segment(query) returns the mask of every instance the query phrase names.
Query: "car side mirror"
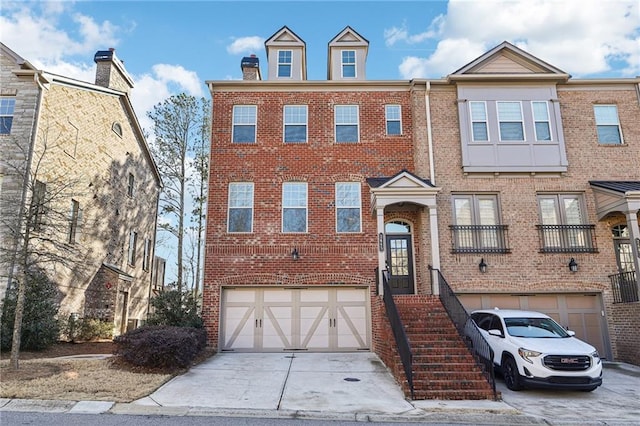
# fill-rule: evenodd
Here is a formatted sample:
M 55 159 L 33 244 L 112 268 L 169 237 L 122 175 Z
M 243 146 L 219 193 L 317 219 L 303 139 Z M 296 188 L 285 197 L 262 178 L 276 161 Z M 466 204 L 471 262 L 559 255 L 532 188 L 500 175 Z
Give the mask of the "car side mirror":
M 489 331 L 488 329 L 488 334 L 491 335 L 499 337 L 504 337 L 502 332 L 500 330 L 496 329 L 490 329 Z
M 575 332 L 575 331 L 570 330 L 566 330 L 567 334 L 572 337 L 574 337 L 576 333 Z

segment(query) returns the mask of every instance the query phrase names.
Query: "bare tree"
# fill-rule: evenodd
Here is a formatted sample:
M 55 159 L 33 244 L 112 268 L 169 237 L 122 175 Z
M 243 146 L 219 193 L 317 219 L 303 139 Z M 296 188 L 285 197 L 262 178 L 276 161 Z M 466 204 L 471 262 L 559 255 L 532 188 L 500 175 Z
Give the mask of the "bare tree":
M 57 266 L 69 267 L 76 264 L 65 236 L 69 229 L 70 218 L 68 202 L 71 190 L 75 185 L 74 178 L 58 174 L 55 168 L 47 166 L 45 159 L 48 152 L 57 148 L 56 138 L 46 126 L 40 140 L 35 148 L 29 143 L 13 140 L 15 151 L 22 151 L 21 159 L 14 162 L 4 161 L 3 166 L 8 175 L 22 182 L 22 192 L 2 194 L 2 225 L 13 244 L 1 245 L 0 256 L 5 264 L 9 265 L 10 272 L 9 285 L 17 285 L 17 296 L 11 350 L 10 364 L 15 369 L 19 369 L 19 359 L 26 290 L 30 278 L 36 270 L 49 270 Z
M 197 159 L 202 146 L 208 146 L 209 135 L 210 103 L 203 98 L 199 99 L 182 93 L 171 97 L 156 105 L 148 115 L 154 125 L 153 132 L 155 139 L 152 145 L 152 150 L 164 183 L 160 199 L 160 215 L 165 215 L 168 220 L 159 224 L 160 229 L 169 233 L 177 239 L 176 256 L 177 275 L 176 288 L 182 292 L 185 285 L 184 276 L 185 263 L 184 259 L 186 222 L 188 213 L 194 214 L 187 209 L 189 188 L 194 181 L 202 180 L 202 174 L 196 172 L 194 177 L 190 172 L 190 159 Z M 201 166 L 193 164 L 196 169 Z M 199 254 L 196 261 L 200 262 Z M 198 214 L 203 214 L 201 208 Z

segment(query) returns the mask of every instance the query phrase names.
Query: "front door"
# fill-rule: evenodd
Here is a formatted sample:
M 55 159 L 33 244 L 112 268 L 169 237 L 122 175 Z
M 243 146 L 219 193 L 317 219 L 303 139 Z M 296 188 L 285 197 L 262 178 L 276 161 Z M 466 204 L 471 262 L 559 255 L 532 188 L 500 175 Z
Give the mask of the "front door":
M 389 284 L 392 294 L 414 294 L 414 285 L 413 272 L 411 235 L 387 235 L 386 239 L 387 249 L 387 266 L 389 274 Z

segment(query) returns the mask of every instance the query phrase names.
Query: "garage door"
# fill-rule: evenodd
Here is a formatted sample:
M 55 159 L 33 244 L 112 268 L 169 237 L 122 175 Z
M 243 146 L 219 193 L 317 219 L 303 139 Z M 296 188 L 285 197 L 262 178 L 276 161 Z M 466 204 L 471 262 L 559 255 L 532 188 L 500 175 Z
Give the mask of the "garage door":
M 260 288 L 227 288 L 223 290 L 220 344 L 222 351 L 263 352 L 270 352 L 294 350 L 319 351 L 353 351 L 370 349 L 370 308 L 368 288 L 303 288 L 264 287 Z
M 503 309 L 520 309 L 537 311 L 545 313 L 567 328 L 576 332 L 576 337 L 589 343 L 596 348 L 602 357 L 612 359 L 606 333 L 606 327 L 600 295 L 596 294 L 521 294 L 517 295 L 507 294 L 457 294 L 460 300 L 469 312 L 475 309 L 491 309 L 497 307 Z

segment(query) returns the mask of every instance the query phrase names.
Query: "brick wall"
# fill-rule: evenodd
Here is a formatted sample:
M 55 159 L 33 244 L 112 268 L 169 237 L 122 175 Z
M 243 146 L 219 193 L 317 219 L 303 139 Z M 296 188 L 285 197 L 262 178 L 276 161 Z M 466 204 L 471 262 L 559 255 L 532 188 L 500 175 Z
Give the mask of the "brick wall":
M 640 330 L 640 301 L 633 303 L 625 303 L 613 304 L 610 310 L 610 315 L 613 323 L 612 327 L 616 336 L 617 350 L 616 360 L 629 363 L 640 366 L 640 334 L 636 331 Z

